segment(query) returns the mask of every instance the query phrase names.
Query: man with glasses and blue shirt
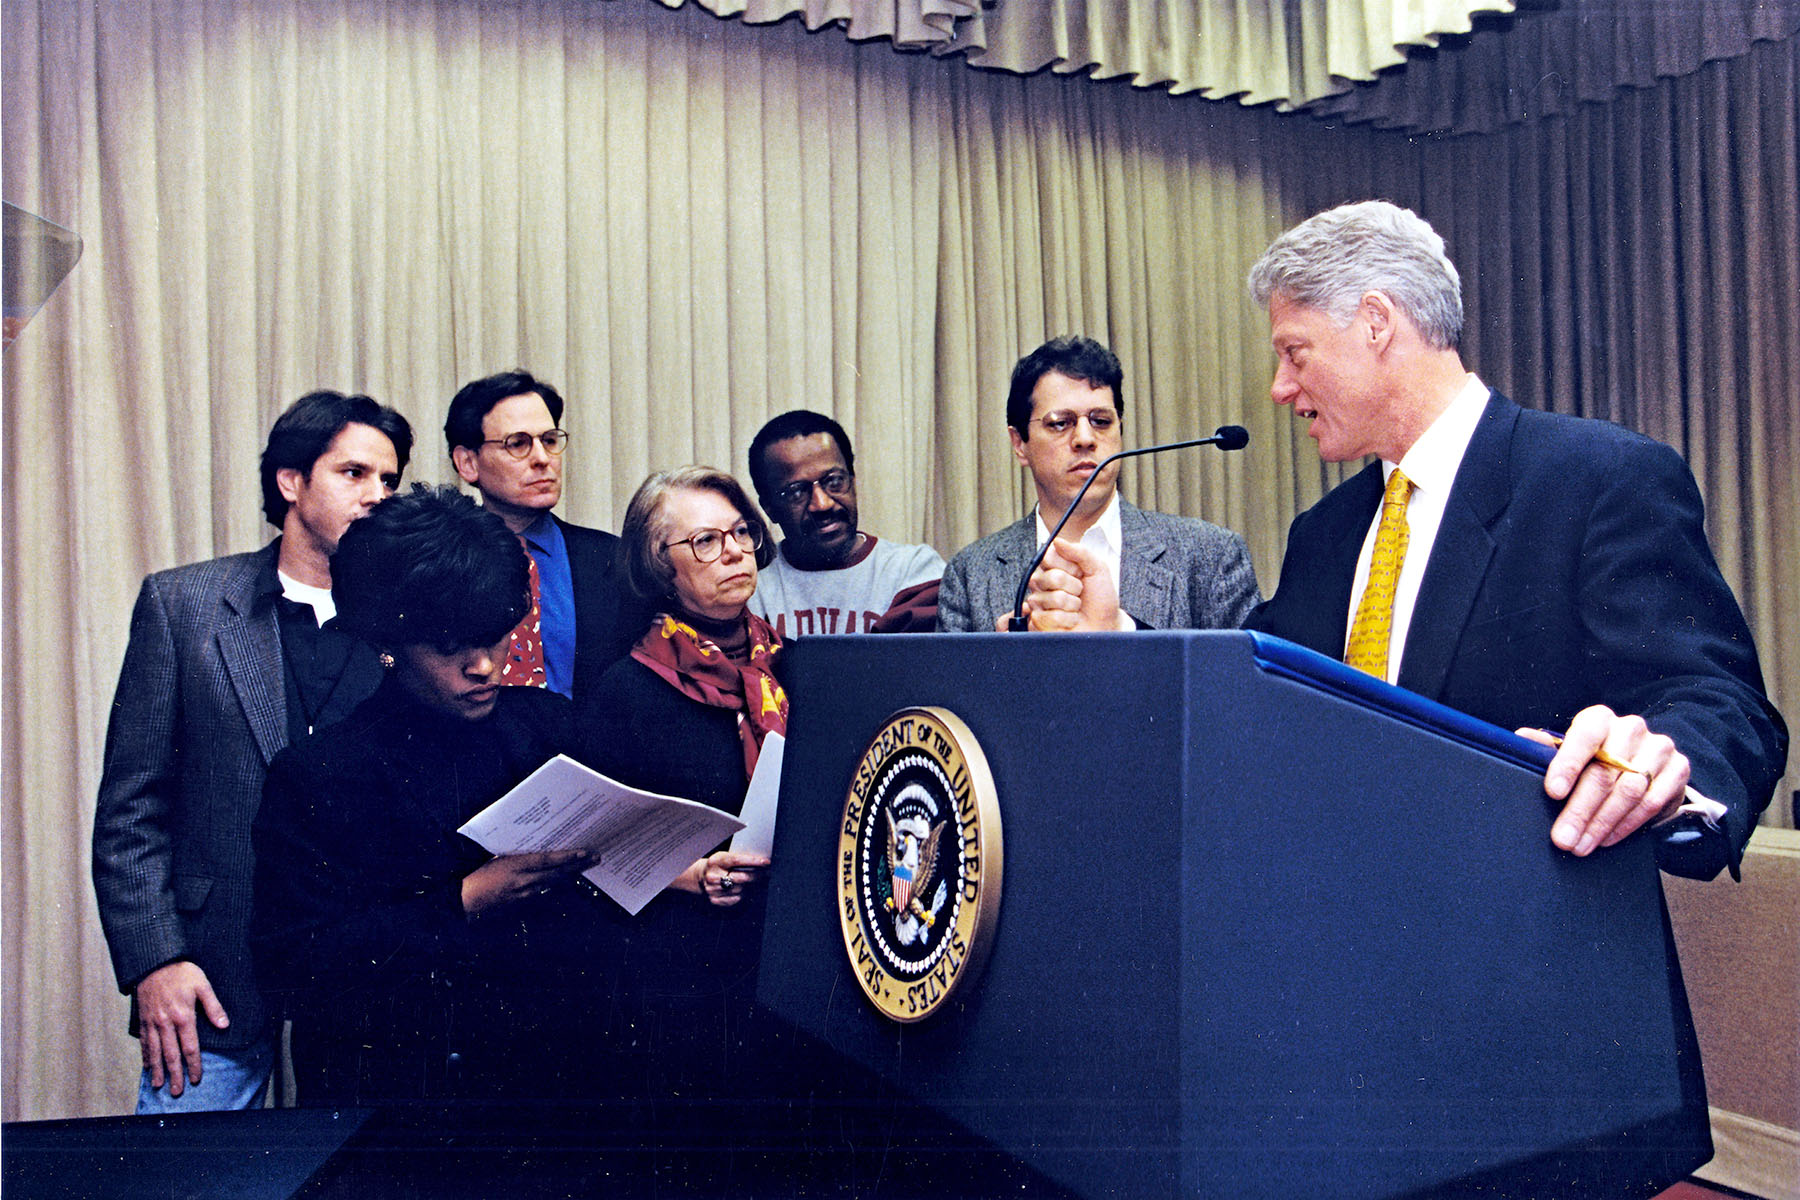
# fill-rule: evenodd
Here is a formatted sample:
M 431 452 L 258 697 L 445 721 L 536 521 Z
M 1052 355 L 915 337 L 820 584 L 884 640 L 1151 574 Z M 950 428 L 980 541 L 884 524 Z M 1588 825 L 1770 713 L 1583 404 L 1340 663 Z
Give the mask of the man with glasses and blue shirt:
M 784 538 L 773 561 L 764 569 L 750 605 L 783 639 L 811 634 L 930 631 L 935 625 L 938 584 L 945 563 L 932 547 L 886 541 L 859 529 L 853 450 L 846 432 L 831 417 L 796 409 L 773 418 L 754 436 L 748 454 L 750 475 L 762 508 L 781 528 Z
M 1052 339 L 1021 359 L 1014 369 L 1006 407 L 1014 458 L 1031 472 L 1038 500 L 1034 513 L 956 553 L 946 569 L 939 597 L 939 629 L 985 632 L 1004 628 L 1029 562 L 1102 460 L 1122 449 L 1122 366 L 1109 348 L 1078 335 Z M 1117 494 L 1118 464 L 1113 464 L 1092 485 L 1059 537 L 1086 547 L 1105 565 L 1118 590 L 1118 629 L 1228 629 L 1237 627 L 1260 598 L 1248 550 L 1241 536 L 1202 520 L 1139 510 Z
M 444 427 L 457 476 L 478 489 L 485 507 L 499 515 L 531 555 L 534 604 L 512 637 L 503 682 L 541 687 L 579 699 L 611 664 L 628 651 L 647 626 L 649 615 L 626 587 L 615 534 L 562 521 L 550 512 L 560 500 L 568 434 L 560 427 L 565 402 L 554 387 L 519 369 L 466 383 L 453 397 Z

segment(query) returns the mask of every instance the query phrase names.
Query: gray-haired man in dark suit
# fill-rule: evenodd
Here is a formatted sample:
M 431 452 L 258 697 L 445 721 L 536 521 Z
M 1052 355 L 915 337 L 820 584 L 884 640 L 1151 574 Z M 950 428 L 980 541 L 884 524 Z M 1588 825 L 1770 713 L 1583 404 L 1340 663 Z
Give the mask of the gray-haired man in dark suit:
M 1109 349 L 1083 336 L 1049 340 L 1019 361 L 1012 375 L 1006 414 L 1014 457 L 1031 472 L 1038 500 L 1035 513 L 961 550 L 946 567 L 939 595 L 940 631 L 990 631 L 1003 626 L 1030 560 L 1102 460 L 1122 448 L 1122 366 Z M 1119 628 L 1199 629 L 1236 628 L 1260 598 L 1249 554 L 1241 536 L 1202 520 L 1140 510 L 1117 496 L 1117 463 L 1093 483 L 1059 537 L 1092 549 L 1111 573 L 1120 601 Z
M 404 417 L 366 397 L 319 390 L 294 402 L 275 423 L 260 463 L 264 514 L 282 535 L 259 551 L 213 559 L 148 576 L 137 600 L 107 736 L 93 839 L 93 874 L 99 909 L 120 988 L 132 996 L 132 1031 L 140 1038 L 144 1067 L 138 1102 L 139 1113 L 251 1107 L 261 1104 L 274 1059 L 273 1018 L 256 989 L 247 939 L 253 868 L 250 833 L 268 762 L 290 742 L 340 717 L 373 692 L 381 673 L 373 651 L 332 626 L 329 558 L 344 530 L 396 489 L 410 452 L 413 434 Z

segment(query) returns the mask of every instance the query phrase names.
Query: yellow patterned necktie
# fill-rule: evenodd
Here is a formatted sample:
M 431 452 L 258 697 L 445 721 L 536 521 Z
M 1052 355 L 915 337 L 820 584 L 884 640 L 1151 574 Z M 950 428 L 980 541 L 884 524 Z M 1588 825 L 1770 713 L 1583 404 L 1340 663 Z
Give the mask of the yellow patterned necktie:
M 1370 563 L 1369 575 L 1353 621 L 1345 655 L 1346 664 L 1380 678 L 1386 679 L 1388 665 L 1396 588 L 1409 540 L 1405 510 L 1414 484 L 1397 469 L 1390 474 L 1382 499 L 1382 510 Z

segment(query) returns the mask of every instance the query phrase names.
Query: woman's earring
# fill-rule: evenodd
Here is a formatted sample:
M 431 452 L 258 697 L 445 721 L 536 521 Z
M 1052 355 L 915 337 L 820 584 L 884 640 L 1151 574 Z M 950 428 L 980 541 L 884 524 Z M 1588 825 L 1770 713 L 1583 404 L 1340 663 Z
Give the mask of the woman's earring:
M 395 660 L 392 654 L 383 650 L 378 656 L 378 660 L 383 668 L 387 670 L 392 670 L 395 665 Z

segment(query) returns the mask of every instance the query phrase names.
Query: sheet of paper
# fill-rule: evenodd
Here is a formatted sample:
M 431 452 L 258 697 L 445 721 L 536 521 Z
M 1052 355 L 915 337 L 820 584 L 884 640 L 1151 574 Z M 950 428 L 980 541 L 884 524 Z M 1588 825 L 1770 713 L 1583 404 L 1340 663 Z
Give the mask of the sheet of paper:
M 740 815 L 746 826 L 733 836 L 730 848 L 734 852 L 771 857 L 784 754 L 785 740 L 781 734 L 771 733 L 764 738 Z
M 744 826 L 739 819 L 705 804 L 630 788 L 560 754 L 458 829 L 495 855 L 584 847 L 599 848 L 601 863 L 583 874 L 634 916 L 698 857 Z

